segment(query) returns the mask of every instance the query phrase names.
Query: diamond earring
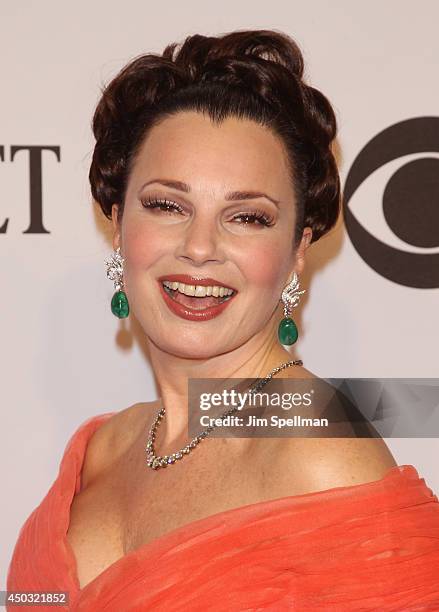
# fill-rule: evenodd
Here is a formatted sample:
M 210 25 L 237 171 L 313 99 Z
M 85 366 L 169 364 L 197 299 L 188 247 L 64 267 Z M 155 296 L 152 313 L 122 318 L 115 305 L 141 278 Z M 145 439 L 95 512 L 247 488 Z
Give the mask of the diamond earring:
M 292 309 L 298 305 L 301 293 L 302 295 L 307 290 L 298 291 L 300 284 L 296 272 L 294 272 L 293 277 L 289 284 L 284 288 L 280 301 L 282 301 L 284 305 L 284 317 L 281 321 L 278 328 L 278 339 L 282 345 L 292 345 L 298 340 L 298 330 L 296 324 L 290 316 Z
M 111 310 L 113 314 L 119 318 L 126 318 L 129 314 L 129 306 L 128 299 L 124 290 L 123 275 L 123 264 L 124 260 L 120 253 L 120 246 L 113 253 L 110 259 L 105 261 L 107 268 L 107 278 L 114 281 L 115 292 L 111 301 Z

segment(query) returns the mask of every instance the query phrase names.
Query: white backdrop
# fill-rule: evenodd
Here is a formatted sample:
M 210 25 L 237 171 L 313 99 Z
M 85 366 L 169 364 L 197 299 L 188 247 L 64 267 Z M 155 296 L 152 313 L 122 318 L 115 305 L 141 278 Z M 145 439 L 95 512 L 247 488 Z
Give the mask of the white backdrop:
M 0 197 L 1 315 L 0 319 L 2 415 L 1 583 L 5 585 L 6 571 L 19 529 L 55 479 L 65 444 L 79 424 L 95 414 L 122 409 L 135 402 L 155 399 L 156 391 L 141 339 L 141 330 L 129 318 L 122 323 L 109 311 L 113 287 L 106 277 L 104 260 L 111 253 L 110 225 L 92 203 L 87 178 L 93 144 L 90 122 L 100 89 L 128 60 L 141 53 L 162 51 L 166 44 L 194 33 L 215 35 L 236 29 L 271 28 L 285 31 L 296 39 L 303 51 L 310 83 L 323 91 L 334 105 L 339 124 L 340 169 L 343 181 L 360 150 L 378 133 L 401 120 L 438 114 L 439 4 L 434 2 L 325 1 L 256 3 L 252 0 L 216 4 L 191 0 L 171 6 L 141 1 L 107 1 L 64 3 L 52 1 L 17 3 L 0 1 L 1 127 Z M 299 341 L 295 353 L 308 369 L 323 377 L 439 377 L 437 346 L 438 287 L 421 289 L 396 283 L 373 270 L 356 251 L 341 219 L 334 232 L 309 248 L 306 271 L 301 277 L 301 288 L 308 289 L 298 310 Z M 432 248 L 409 247 L 387 227 L 380 206 L 384 181 L 376 172 L 351 199 L 350 208 L 371 233 L 399 249 L 429 254 L 439 252 L 439 239 Z M 436 439 L 390 439 L 388 443 L 399 464 L 412 463 L 434 491 L 439 492 Z M 29 227 L 29 152 L 21 150 L 11 160 L 11 146 L 59 146 L 60 159 L 50 150 L 42 153 L 42 194 L 44 226 L 50 233 L 22 233 Z

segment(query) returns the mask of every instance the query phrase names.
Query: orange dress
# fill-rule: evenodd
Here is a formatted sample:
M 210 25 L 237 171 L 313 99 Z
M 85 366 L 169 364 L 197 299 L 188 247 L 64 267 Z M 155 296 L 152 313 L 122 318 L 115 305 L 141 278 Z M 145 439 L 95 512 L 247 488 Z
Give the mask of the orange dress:
M 25 610 L 66 610 L 94 612 L 175 611 L 325 611 L 343 612 L 366 611 L 439 611 L 439 501 L 412 465 L 393 466 L 379 481 L 264 501 L 217 513 L 178 528 L 129 553 L 111 565 L 81 590 L 78 582 L 75 557 L 66 537 L 72 499 L 80 489 L 81 472 L 88 441 L 95 430 L 114 413 L 106 413 L 86 420 L 72 436 L 64 452 L 58 476 L 45 497 L 21 528 L 7 575 L 7 591 L 69 591 L 68 606 L 28 606 Z M 8 604 L 7 610 L 18 609 Z

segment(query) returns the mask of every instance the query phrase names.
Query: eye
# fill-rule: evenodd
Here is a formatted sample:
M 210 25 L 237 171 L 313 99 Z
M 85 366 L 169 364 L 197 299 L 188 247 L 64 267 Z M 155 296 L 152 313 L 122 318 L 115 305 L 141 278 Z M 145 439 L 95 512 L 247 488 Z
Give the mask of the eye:
M 243 213 L 233 216 L 231 220 L 239 219 L 244 221 L 239 221 L 239 225 L 257 225 L 269 227 L 273 224 L 273 217 L 259 210 Z M 180 213 L 180 214 L 184 212 L 183 208 L 174 202 L 166 199 L 167 198 L 148 198 L 140 200 L 143 207 L 153 210 L 157 209 L 168 214 Z
M 145 208 L 154 209 L 158 209 L 169 214 L 173 214 L 175 212 L 182 213 L 183 209 L 179 205 L 174 202 L 164 199 L 150 198 L 145 199 L 140 199 L 141 203 Z
M 243 219 L 246 221 L 238 223 L 244 225 L 251 224 L 255 224 L 255 221 L 257 221 L 259 225 L 269 227 L 273 225 L 273 217 L 271 217 L 265 213 L 261 211 L 253 211 L 255 212 L 241 213 L 235 216 L 231 219 Z

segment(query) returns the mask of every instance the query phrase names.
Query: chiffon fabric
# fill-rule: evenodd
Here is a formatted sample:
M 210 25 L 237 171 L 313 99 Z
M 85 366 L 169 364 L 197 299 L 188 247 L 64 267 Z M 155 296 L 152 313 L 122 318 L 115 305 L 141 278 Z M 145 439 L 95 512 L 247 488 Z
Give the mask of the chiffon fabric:
M 228 611 L 291 610 L 351 612 L 358 611 L 439 611 L 439 501 L 412 465 L 393 466 L 381 480 L 255 503 L 215 514 L 180 527 L 129 553 L 111 565 L 81 590 L 79 585 L 74 554 L 66 537 L 73 497 L 81 489 L 81 472 L 88 441 L 96 429 L 114 413 L 106 413 L 88 419 L 73 434 L 65 450 L 57 477 L 44 499 L 21 528 L 8 571 L 7 591 L 69 591 L 69 604 L 65 606 L 26 606 L 34 611 L 54 610 L 131 612 L 138 611 Z M 7 610 L 17 610 L 9 604 Z

